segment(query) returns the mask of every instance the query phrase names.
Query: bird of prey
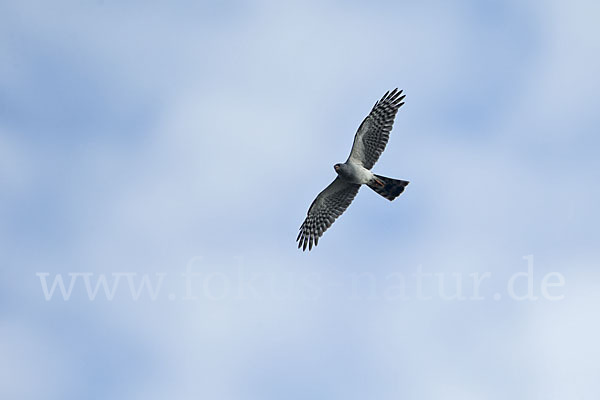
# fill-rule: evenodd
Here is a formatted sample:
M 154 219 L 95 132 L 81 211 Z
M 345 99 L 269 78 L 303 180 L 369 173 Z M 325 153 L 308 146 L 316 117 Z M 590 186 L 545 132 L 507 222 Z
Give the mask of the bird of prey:
M 384 150 L 398 109 L 404 104 L 402 90 L 395 89 L 386 93 L 383 97 L 375 103 L 371 111 L 361 124 L 356 132 L 352 148 L 349 156 L 345 163 L 338 163 L 333 166 L 337 176 L 334 181 L 321 192 L 312 203 L 302 224 L 297 238 L 298 248 L 311 250 L 313 246 L 318 244 L 318 240 L 331 225 L 349 206 L 358 192 L 360 187 L 365 184 L 379 194 L 391 201 L 400 195 L 409 182 L 404 180 L 398 180 L 374 174 L 370 171 Z

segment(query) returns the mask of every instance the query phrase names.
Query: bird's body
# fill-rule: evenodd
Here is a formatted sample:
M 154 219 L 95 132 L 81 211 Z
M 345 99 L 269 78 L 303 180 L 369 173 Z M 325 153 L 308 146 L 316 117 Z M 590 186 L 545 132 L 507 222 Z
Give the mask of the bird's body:
M 346 182 L 357 184 L 366 184 L 372 180 L 374 176 L 372 172 L 364 167 L 360 164 L 349 161 L 342 164 L 335 164 L 339 168 L 334 168 L 338 174 L 339 177 Z
M 318 195 L 309 208 L 306 218 L 300 228 L 300 232 L 297 238 L 299 248 L 311 250 L 313 245 L 317 245 L 320 237 L 345 210 L 350 204 L 364 183 L 376 192 L 391 201 L 400 195 L 409 182 L 385 177 L 374 174 L 371 169 L 385 148 L 392 128 L 395 116 L 405 96 L 401 96 L 402 92 L 395 89 L 383 96 L 374 106 L 370 113 L 358 128 L 350 155 L 345 163 L 334 164 L 334 169 L 338 175 L 334 181 Z

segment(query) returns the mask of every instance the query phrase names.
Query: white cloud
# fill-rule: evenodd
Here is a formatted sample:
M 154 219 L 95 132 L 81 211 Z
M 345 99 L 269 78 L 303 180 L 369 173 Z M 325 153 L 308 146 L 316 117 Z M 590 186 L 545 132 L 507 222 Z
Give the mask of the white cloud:
M 59 345 L 48 338 L 44 331 L 34 330 L 32 326 L 4 319 L 0 324 L 0 351 L 2 358 L 0 362 L 0 397 L 7 399 L 19 399 L 60 398 L 69 388 L 77 385 L 77 372 L 68 365 L 74 362 L 62 350 Z

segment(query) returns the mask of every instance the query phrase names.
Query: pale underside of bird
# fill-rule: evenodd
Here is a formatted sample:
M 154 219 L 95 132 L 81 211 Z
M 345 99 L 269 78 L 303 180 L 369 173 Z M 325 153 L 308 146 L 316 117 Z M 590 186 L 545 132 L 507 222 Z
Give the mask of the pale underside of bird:
M 385 149 L 398 109 L 404 104 L 402 90 L 395 89 L 387 92 L 380 100 L 376 102 L 371 111 L 361 124 L 356 133 L 350 154 L 345 163 L 340 163 L 333 165 L 337 175 L 334 181 L 321 192 L 315 199 L 308 210 L 306 218 L 302 224 L 297 239 L 299 248 L 311 250 L 313 246 L 318 244 L 319 239 L 332 224 L 349 206 L 364 183 L 369 187 L 382 196 L 391 201 L 398 197 L 404 190 L 409 181 L 389 178 L 372 173 L 371 169 Z

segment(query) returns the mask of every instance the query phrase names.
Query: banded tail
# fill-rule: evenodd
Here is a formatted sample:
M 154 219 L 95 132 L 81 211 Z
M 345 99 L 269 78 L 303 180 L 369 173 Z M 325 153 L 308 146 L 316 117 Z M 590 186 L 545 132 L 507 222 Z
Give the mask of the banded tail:
M 400 195 L 404 190 L 404 188 L 410 183 L 407 181 L 394 179 L 377 175 L 374 174 L 374 177 L 367 185 L 376 192 L 387 199 L 392 201 Z

